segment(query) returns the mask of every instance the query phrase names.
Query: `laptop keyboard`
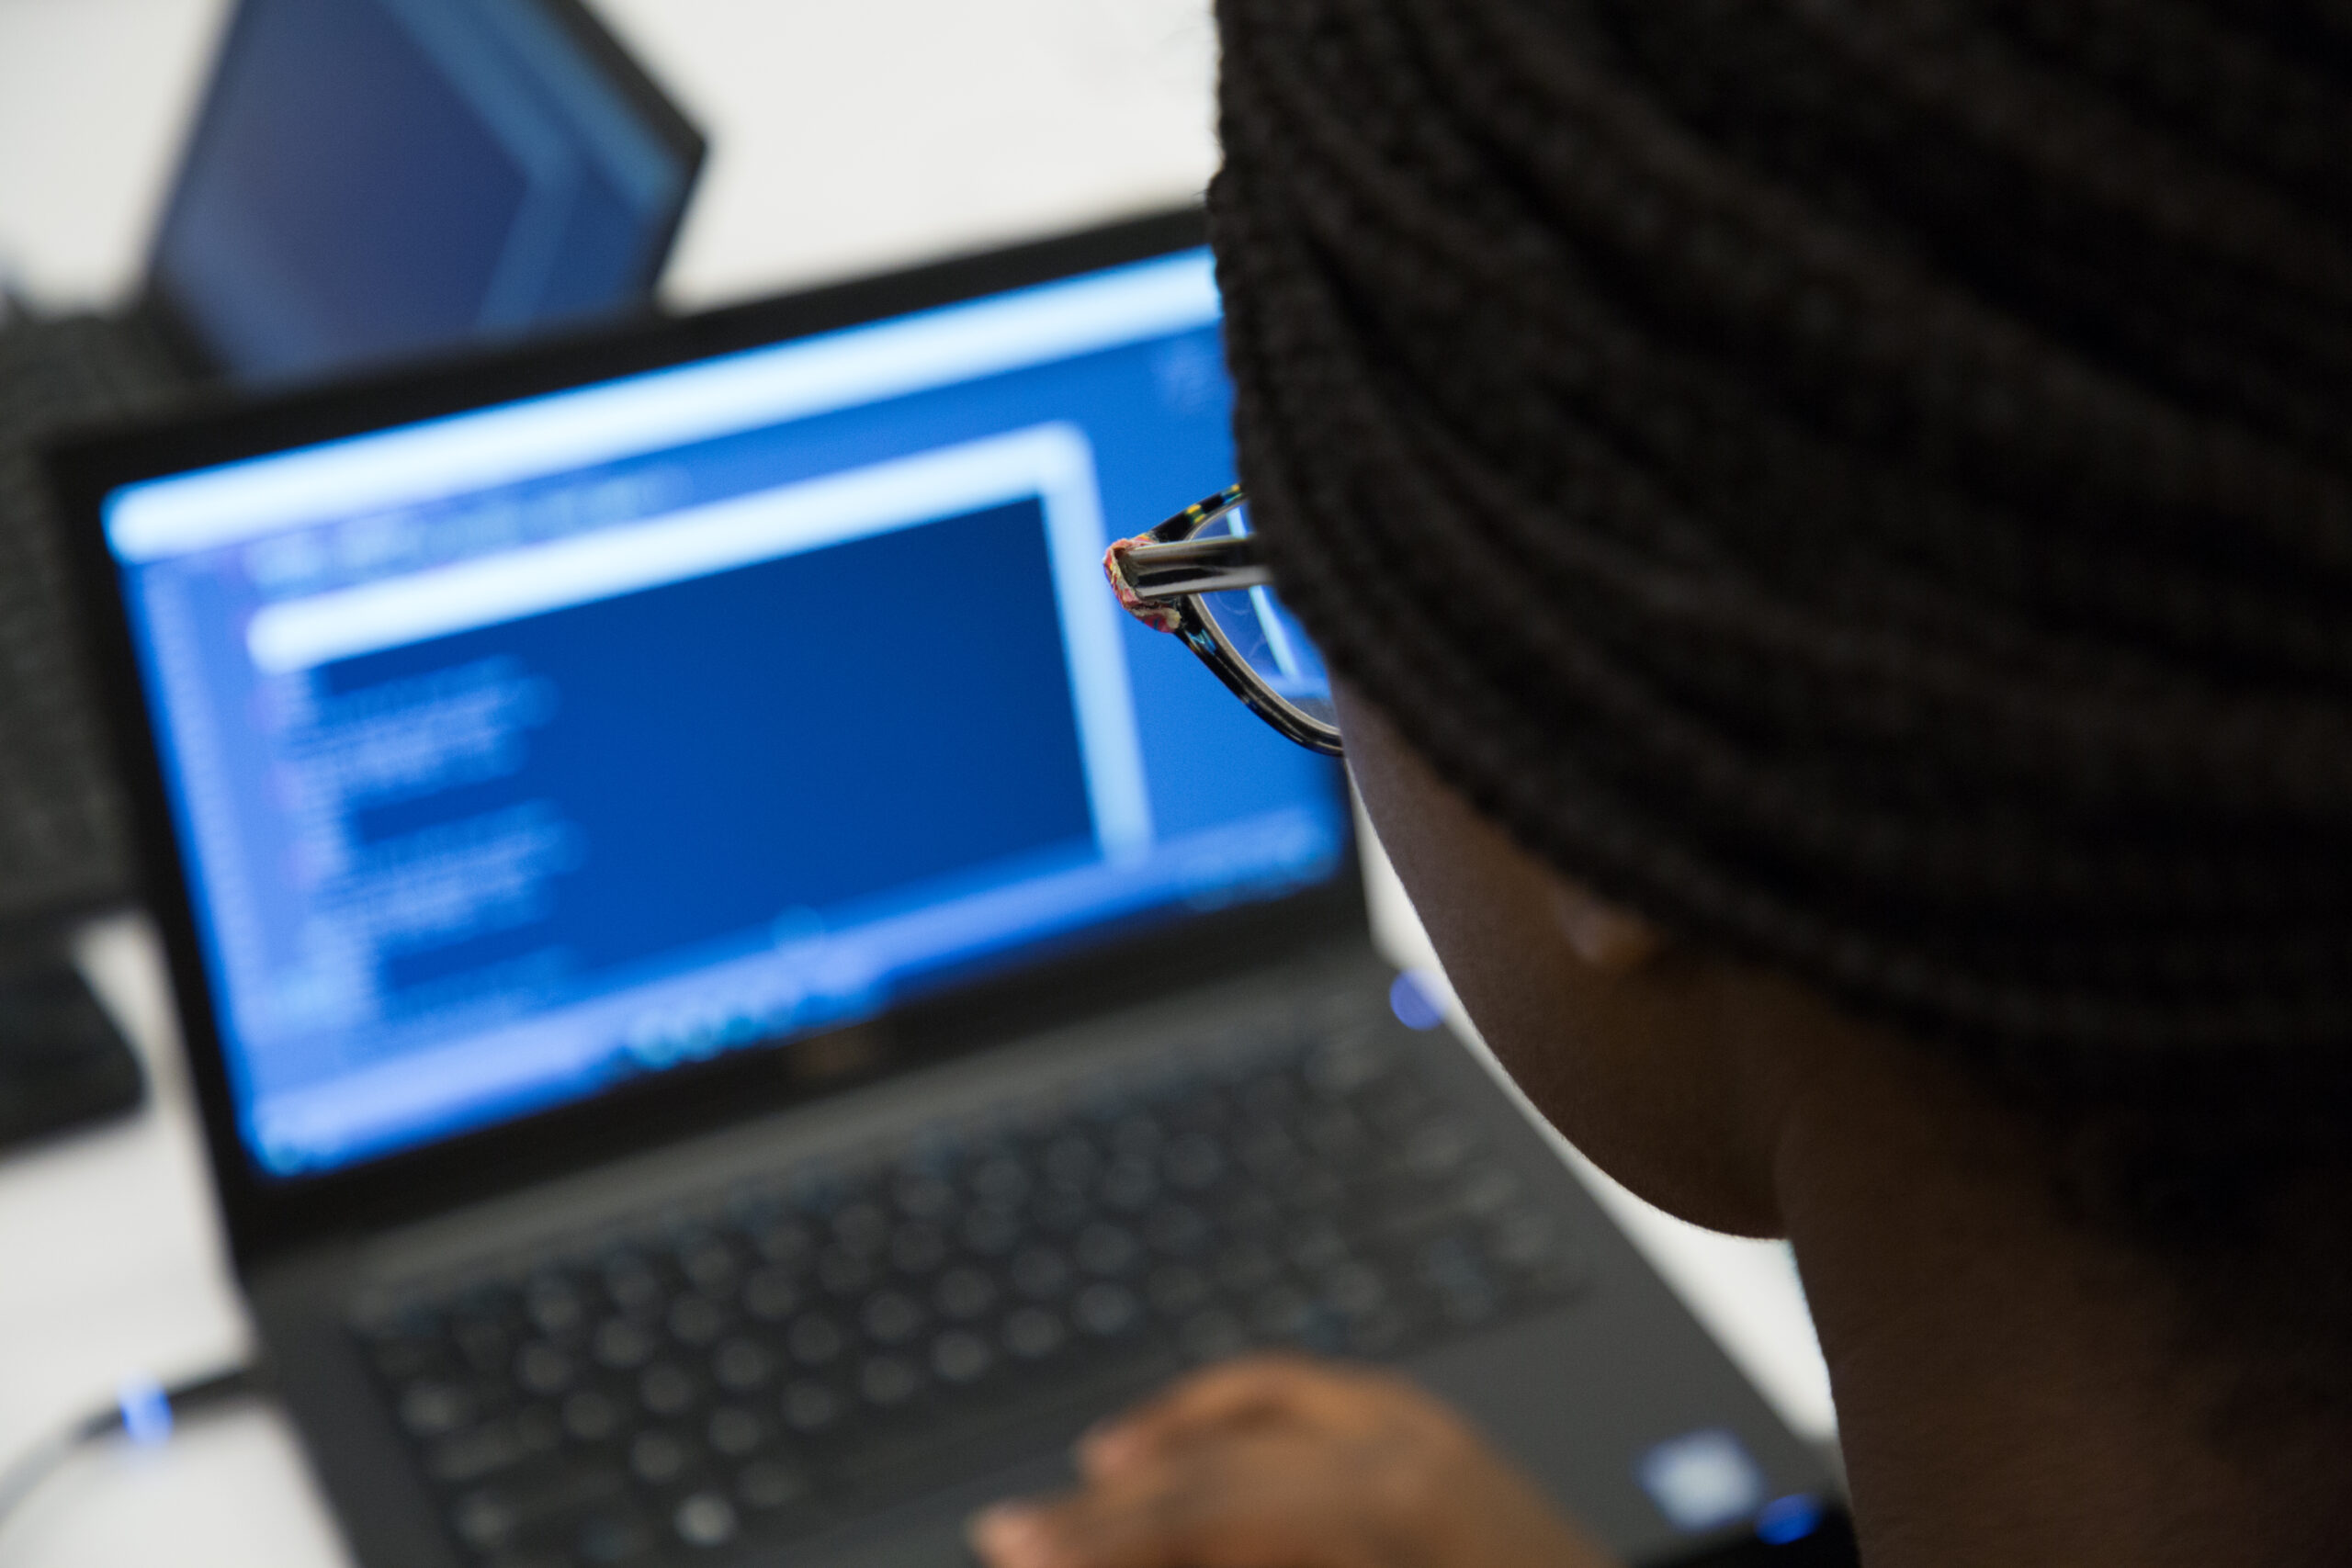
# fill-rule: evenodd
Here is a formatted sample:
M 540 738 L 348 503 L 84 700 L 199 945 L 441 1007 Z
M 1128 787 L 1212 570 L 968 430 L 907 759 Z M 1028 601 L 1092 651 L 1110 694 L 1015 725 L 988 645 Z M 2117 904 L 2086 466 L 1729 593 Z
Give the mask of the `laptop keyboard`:
M 1577 1247 L 1481 1134 L 1381 1031 L 1362 1021 L 1264 1041 L 1226 1040 L 1169 1054 L 1186 1069 L 1099 1082 L 1049 1108 L 1011 1109 L 852 1161 L 799 1168 L 566 1243 L 492 1273 L 370 1299 L 353 1328 L 466 1555 L 496 1568 L 695 1560 L 739 1544 L 785 1541 L 1065 1441 L 1082 1421 L 1190 1366 L 1268 1346 L 1385 1359 L 1570 1299 L 1587 1276 Z
M 0 923 L 122 897 L 129 881 L 122 807 L 100 738 L 57 549 L 55 509 L 38 464 L 39 443 L 61 429 L 154 409 L 173 385 L 161 355 L 126 324 L 90 316 L 12 323 L 0 332 Z

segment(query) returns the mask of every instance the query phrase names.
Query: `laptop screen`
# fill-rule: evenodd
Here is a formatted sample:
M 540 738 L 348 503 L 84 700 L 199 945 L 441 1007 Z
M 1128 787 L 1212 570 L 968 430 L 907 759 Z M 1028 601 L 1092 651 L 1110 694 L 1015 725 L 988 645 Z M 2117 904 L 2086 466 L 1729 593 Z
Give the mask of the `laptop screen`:
M 1127 620 L 1100 574 L 1103 546 L 1231 479 L 1228 406 L 1210 258 L 1193 251 L 775 345 L 117 489 L 104 509 L 209 974 L 243 1138 L 258 1170 L 278 1179 L 325 1172 L 571 1101 L 718 1053 L 763 1049 L 1106 936 L 1321 883 L 1347 863 L 1348 812 L 1333 765 L 1274 735 L 1170 639 Z
M 305 376 L 597 314 L 640 303 L 659 269 L 699 163 L 700 144 L 660 107 L 639 77 L 553 13 L 571 0 L 242 0 L 223 47 L 153 253 L 153 285 L 220 370 L 241 381 Z

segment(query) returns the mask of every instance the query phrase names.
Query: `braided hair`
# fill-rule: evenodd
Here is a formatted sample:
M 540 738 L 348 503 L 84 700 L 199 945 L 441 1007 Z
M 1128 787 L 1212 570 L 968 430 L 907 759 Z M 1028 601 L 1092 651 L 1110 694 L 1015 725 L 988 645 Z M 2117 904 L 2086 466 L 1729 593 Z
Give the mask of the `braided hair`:
M 2284 1216 L 2352 1187 L 2352 3 L 2305 0 L 1220 0 L 1224 169 L 1211 189 L 1243 476 L 1285 593 L 1333 660 L 1456 786 L 1534 852 L 1689 940 L 1795 974 L 1955 1057 L 2052 1126 L 2069 1204 L 2218 1279 L 2226 1256 L 2238 1320 L 2317 1313 L 2333 1345 L 2352 1293 L 2337 1247 L 2303 1247 L 2273 1301 L 2245 1288 L 2244 1257 L 2282 1258 Z

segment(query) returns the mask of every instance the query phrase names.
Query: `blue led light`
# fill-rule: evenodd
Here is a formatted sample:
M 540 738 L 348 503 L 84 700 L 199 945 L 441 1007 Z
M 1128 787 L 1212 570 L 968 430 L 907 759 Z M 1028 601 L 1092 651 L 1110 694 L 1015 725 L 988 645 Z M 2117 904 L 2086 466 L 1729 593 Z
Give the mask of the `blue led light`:
M 1810 1536 L 1822 1521 L 1822 1507 L 1815 1497 L 1805 1495 L 1792 1495 L 1779 1498 L 1767 1505 L 1758 1514 L 1755 1527 L 1757 1537 L 1769 1545 L 1785 1545 Z
M 117 1389 L 124 1432 L 130 1441 L 141 1446 L 158 1446 L 169 1438 L 173 1426 L 173 1412 L 164 1388 L 152 1379 L 135 1378 L 124 1381 Z
M 1408 1027 L 1419 1031 L 1429 1031 L 1440 1027 L 1443 1021 L 1442 1007 L 1431 984 L 1409 970 L 1397 975 L 1390 987 L 1389 1000 L 1394 1015 Z

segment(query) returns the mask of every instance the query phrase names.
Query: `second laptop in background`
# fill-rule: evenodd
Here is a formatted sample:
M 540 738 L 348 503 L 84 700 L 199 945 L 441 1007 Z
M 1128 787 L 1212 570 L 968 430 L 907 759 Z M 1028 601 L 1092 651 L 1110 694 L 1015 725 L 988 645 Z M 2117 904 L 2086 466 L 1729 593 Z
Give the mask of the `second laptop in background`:
M 280 385 L 646 310 L 705 156 L 705 140 L 578 0 L 242 0 L 230 18 L 150 255 L 141 300 L 119 315 L 38 320 L 12 311 L 0 328 L 0 937 L 106 905 L 129 893 L 117 792 L 95 734 L 34 453 L 49 432 L 156 411 L 198 387 Z

